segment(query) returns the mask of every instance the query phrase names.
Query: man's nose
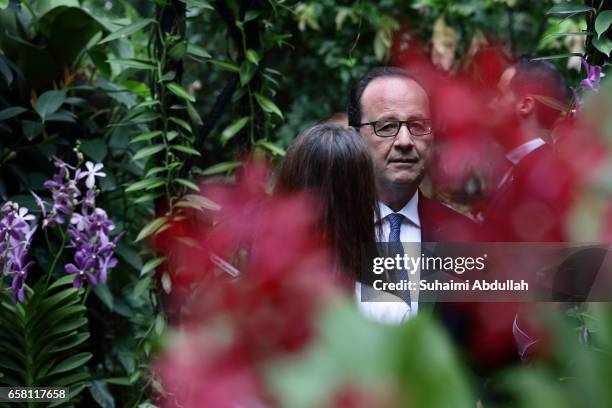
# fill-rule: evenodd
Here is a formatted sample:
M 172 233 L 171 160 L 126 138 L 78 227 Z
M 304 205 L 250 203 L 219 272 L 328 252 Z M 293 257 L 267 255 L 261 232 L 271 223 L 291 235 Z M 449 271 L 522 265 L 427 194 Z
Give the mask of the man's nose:
M 414 145 L 414 136 L 410 133 L 406 124 L 401 124 L 399 131 L 395 138 L 394 142 L 394 146 L 398 148 L 407 149 L 411 149 Z

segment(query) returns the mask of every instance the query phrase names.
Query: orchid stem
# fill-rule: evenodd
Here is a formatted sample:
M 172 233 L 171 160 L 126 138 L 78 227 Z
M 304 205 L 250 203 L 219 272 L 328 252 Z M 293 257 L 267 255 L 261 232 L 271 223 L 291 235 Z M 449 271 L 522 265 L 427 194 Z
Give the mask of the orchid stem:
M 85 291 L 85 292 L 82 303 L 84 306 L 86 303 L 86 301 L 91 290 L 91 286 L 89 285 L 87 285 Z
M 47 274 L 46 285 L 44 286 L 49 286 L 49 282 L 57 263 L 63 252 L 64 248 L 66 244 L 66 234 L 62 231 L 64 230 L 60 229 L 61 237 L 62 237 L 62 241 L 60 245 L 49 270 Z

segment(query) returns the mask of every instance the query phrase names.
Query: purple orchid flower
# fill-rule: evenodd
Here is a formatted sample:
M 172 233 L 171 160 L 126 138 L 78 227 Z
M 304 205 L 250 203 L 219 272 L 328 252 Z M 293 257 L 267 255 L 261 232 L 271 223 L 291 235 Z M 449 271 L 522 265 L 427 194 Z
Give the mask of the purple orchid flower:
M 95 275 L 90 271 L 94 265 L 94 261 L 91 259 L 91 255 L 83 252 L 84 251 L 77 251 L 75 255 L 75 261 L 76 265 L 72 263 L 65 264 L 65 268 L 68 273 L 76 274 L 73 282 L 73 286 L 77 288 L 81 288 L 86 280 L 92 285 L 96 285 L 97 279 Z
M 77 169 L 54 157 L 54 164 L 59 172 L 43 185 L 52 193 L 52 204 L 48 204 L 32 192 L 43 217 L 43 228 L 65 223 L 65 218 L 69 217 L 67 233 L 70 239 L 66 247 L 75 250 L 74 262 L 65 264 L 65 271 L 75 275 L 73 285 L 79 289 L 86 284 L 95 285 L 99 282 L 105 283 L 110 270 L 116 266 L 118 262 L 113 256 L 116 245 L 123 234 L 119 234 L 111 239 L 109 235 L 115 226 L 103 209 L 95 207 L 95 199 L 98 192 L 95 188 L 96 178 L 107 176 L 101 170 L 104 166 L 100 163 L 93 163 L 89 161 L 85 163 L 86 170 Z M 84 179 L 87 189 L 83 195 L 79 187 L 79 182 Z M 19 221 L 26 221 L 27 213 L 19 214 Z M 0 239 L 0 250 L 3 244 Z M 9 234 L 5 228 L 5 235 Z
M 592 65 L 594 66 L 589 65 L 587 61 L 583 57 L 582 64 L 586 71 L 587 77 L 580 82 L 581 89 L 585 90 L 590 89 L 594 91 L 598 91 L 600 86 L 600 79 L 606 75 L 602 71 L 602 66 Z
M 100 274 L 99 276 L 102 283 L 106 283 L 107 275 L 108 271 L 116 266 L 118 262 L 116 258 L 108 256 L 109 257 L 104 257 L 100 258 L 99 267 Z
M 23 302 L 25 298 L 25 294 L 24 289 L 25 281 L 27 277 L 28 271 L 34 264 L 34 261 L 24 262 L 27 255 L 27 251 L 23 251 L 23 254 L 19 258 L 15 259 L 11 266 L 12 268 L 13 280 L 11 285 L 13 290 L 13 302 Z
M 36 226 L 31 226 L 30 222 L 34 220 L 34 216 L 28 213 L 27 208 L 19 207 L 17 203 L 7 202 L 2 207 L 0 211 L 4 216 L 0 223 L 0 266 L 5 276 L 13 276 L 12 282 L 11 286 L 13 290 L 13 302 L 23 302 L 25 298 L 25 294 L 24 287 L 29 269 L 34 265 L 33 261 L 27 261 L 27 256 L 30 248 L 33 235 L 36 230 Z

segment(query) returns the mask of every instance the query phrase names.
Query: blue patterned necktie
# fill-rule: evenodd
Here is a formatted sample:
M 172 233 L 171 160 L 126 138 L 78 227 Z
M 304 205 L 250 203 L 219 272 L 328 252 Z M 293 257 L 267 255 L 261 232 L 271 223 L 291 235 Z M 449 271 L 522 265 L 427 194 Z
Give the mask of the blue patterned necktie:
M 389 256 L 395 258 L 397 254 L 403 257 L 404 253 L 400 237 L 401 233 L 401 226 L 405 217 L 401 214 L 396 213 L 392 213 L 387 216 L 390 226 L 390 231 L 388 240 L 389 244 Z M 408 274 L 406 270 L 402 269 L 396 269 L 395 273 L 392 279 L 393 281 L 398 282 L 402 280 L 408 280 Z M 406 303 L 410 304 L 410 294 L 408 290 L 396 291 L 396 295 L 403 299 Z

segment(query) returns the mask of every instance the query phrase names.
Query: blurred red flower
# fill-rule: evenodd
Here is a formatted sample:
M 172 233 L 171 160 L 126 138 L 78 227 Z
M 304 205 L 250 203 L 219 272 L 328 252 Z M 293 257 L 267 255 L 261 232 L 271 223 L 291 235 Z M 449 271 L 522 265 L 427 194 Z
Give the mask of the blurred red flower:
M 158 249 L 168 257 L 166 267 L 173 279 L 180 283 L 179 289 L 173 291 L 172 302 L 181 308 L 179 326 L 186 329 L 187 340 L 170 346 L 159 359 L 157 371 L 167 395 L 164 400 L 169 407 L 177 400 L 183 406 L 223 407 L 240 402 L 270 400 L 260 379 L 259 368 L 267 359 L 302 350 L 314 335 L 313 323 L 321 306 L 336 292 L 329 255 L 317 228 L 318 215 L 311 199 L 304 196 L 271 196 L 265 192 L 268 170 L 263 164 L 249 163 L 240 173 L 236 185 L 202 186 L 202 194 L 221 206 L 220 211 L 208 214 L 208 224 L 195 219 L 194 214 L 178 222 L 158 236 Z M 238 277 L 225 273 L 223 269 L 238 272 Z

